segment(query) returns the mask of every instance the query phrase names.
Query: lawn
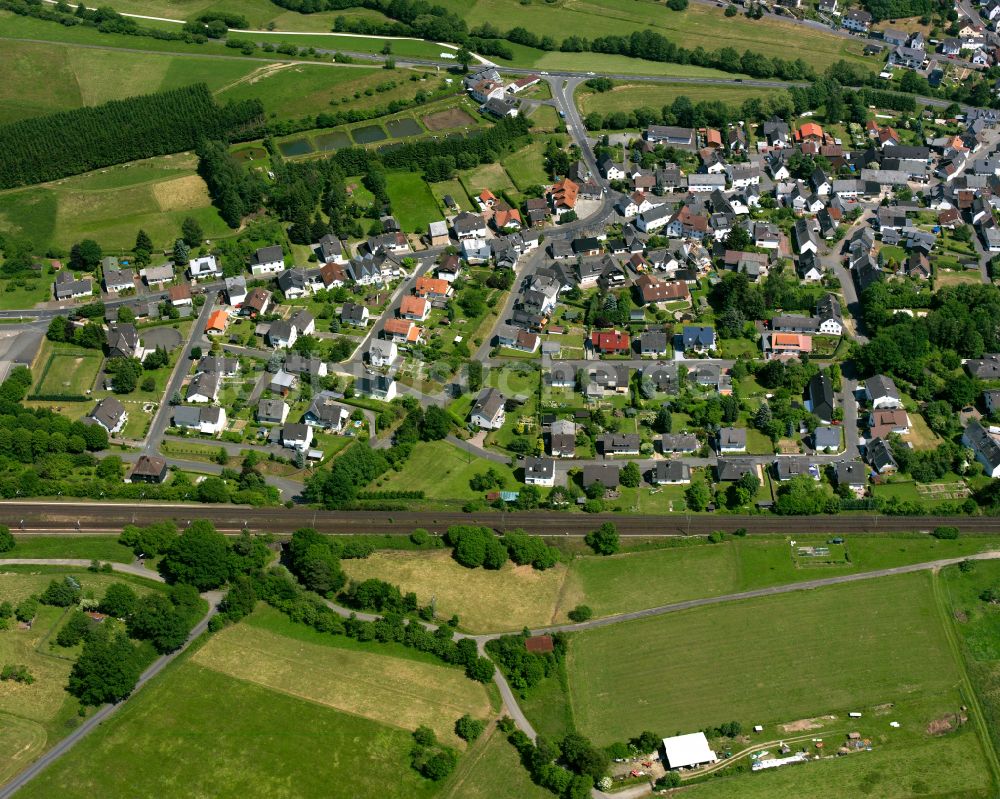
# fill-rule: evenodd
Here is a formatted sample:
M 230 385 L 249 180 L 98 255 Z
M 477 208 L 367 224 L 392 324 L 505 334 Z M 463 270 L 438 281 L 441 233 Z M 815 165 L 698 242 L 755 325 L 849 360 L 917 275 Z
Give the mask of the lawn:
M 535 132 L 546 130 L 553 131 L 562 123 L 555 108 L 547 105 L 539 105 L 530 115 L 530 119 Z
M 466 678 L 461 670 L 408 659 L 401 659 L 361 650 L 350 650 L 287 636 L 250 623 L 230 627 L 217 634 L 191 657 L 194 663 L 236 679 L 380 723 L 412 731 L 421 725 L 433 727 L 441 740 L 460 745 L 453 729 L 454 721 L 465 713 L 484 718 L 490 710 L 485 687 Z
M 462 210 L 472 211 L 477 209 L 468 197 L 462 184 L 456 179 L 434 183 L 429 186 L 432 193 L 439 202 L 439 206 L 442 216 L 456 213 L 450 209 L 445 208 L 444 202 L 444 198 L 447 194 L 455 201 Z
M 737 108 L 748 98 L 764 98 L 774 94 L 779 90 L 755 87 L 699 85 L 694 91 L 690 84 L 645 84 L 621 83 L 608 92 L 578 91 L 577 104 L 582 115 L 595 111 L 604 115 L 617 111 L 629 112 L 642 107 L 650 107 L 658 110 L 674 101 L 677 97 L 685 96 L 695 101 L 717 101 Z
M 390 472 L 370 486 L 369 490 L 423 490 L 429 500 L 447 501 L 438 504 L 459 505 L 469 499 L 482 496 L 469 487 L 469 481 L 475 474 L 484 472 L 489 468 L 493 468 L 506 476 L 506 485 L 510 488 L 516 487 L 513 473 L 509 467 L 481 459 L 443 441 L 417 443 L 401 472 Z
M 503 165 L 512 181 L 519 191 L 524 191 L 528 186 L 546 184 L 549 179 L 544 167 L 544 155 L 545 141 L 537 141 L 503 158 Z
M 386 175 L 388 193 L 393 206 L 393 211 L 403 230 L 407 232 L 426 233 L 429 222 L 442 219 L 437 200 L 420 174 L 412 172 L 391 172 Z
M 515 186 L 501 164 L 495 163 L 491 164 L 485 164 L 473 169 L 464 171 L 459 173 L 459 179 L 469 196 L 474 198 L 480 194 L 484 189 L 488 189 L 498 196 L 501 192 L 514 190 Z
M 403 592 L 414 591 L 422 605 L 435 600 L 438 615 L 446 618 L 458 613 L 462 629 L 478 632 L 517 631 L 526 626 L 535 628 L 566 621 L 566 614 L 575 604 L 567 604 L 562 592 L 569 570 L 563 563 L 545 571 L 538 571 L 529 566 L 517 566 L 509 562 L 500 570 L 468 569 L 455 562 L 448 551 L 429 552 L 378 552 L 365 559 L 346 560 L 341 563 L 349 579 L 360 580 L 377 577 L 398 585 Z
M 29 308 L 46 301 L 52 297 L 52 288 L 53 280 L 52 276 L 46 275 L 35 277 L 19 278 L 8 280 L 0 280 L 0 309 L 8 310 Z
M 170 246 L 179 233 L 181 222 L 190 215 L 200 222 L 207 237 L 213 239 L 231 232 L 211 204 L 205 184 L 195 172 L 196 160 L 192 153 L 180 153 L 117 166 L 69 178 L 60 182 L 0 193 L 0 231 L 7 230 L 30 238 L 39 250 L 54 246 L 66 249 L 81 238 L 94 237 L 107 252 L 133 247 L 137 228 L 146 229 L 157 248 Z
M 128 563 L 134 560 L 134 555 L 130 549 L 118 543 L 114 536 L 58 536 L 52 537 L 28 535 L 17 535 L 15 530 L 16 545 L 14 549 L 0 557 L 19 558 L 66 558 L 108 561 Z
M 676 613 L 599 629 L 575 636 L 568 651 L 572 702 L 579 730 L 601 744 L 622 740 L 642 729 L 696 730 L 734 718 L 745 724 L 788 721 L 837 710 L 842 712 L 923 695 L 948 695 L 959 677 L 925 574 L 905 575 Z
M 70 752 L 20 791 L 24 797 L 82 799 L 98 796 L 127 796 L 133 799 L 155 799 L 179 795 L 220 799 L 323 798 L 331 796 L 331 786 L 349 786 L 350 796 L 403 799 L 434 796 L 435 785 L 419 777 L 409 766 L 410 733 L 329 708 L 323 705 L 228 676 L 186 660 L 171 667 L 164 675 L 130 700 L 114 718 L 99 727 Z

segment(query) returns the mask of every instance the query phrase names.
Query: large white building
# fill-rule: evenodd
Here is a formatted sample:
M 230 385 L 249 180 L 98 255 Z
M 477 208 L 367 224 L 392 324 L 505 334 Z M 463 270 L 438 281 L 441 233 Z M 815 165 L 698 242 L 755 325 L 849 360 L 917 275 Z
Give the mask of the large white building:
M 664 759 L 664 766 L 670 770 L 695 767 L 716 762 L 717 758 L 714 752 L 710 749 L 706 736 L 702 731 L 663 739 Z

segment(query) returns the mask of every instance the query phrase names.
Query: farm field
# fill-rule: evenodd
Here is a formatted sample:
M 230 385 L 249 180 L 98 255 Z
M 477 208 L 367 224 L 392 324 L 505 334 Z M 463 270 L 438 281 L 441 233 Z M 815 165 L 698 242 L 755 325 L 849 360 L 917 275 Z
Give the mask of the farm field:
M 461 670 L 417 661 L 386 656 L 362 650 L 351 650 L 288 637 L 250 623 L 227 628 L 214 636 L 191 657 L 193 663 L 231 677 L 356 716 L 411 731 L 422 725 L 433 727 L 440 740 L 458 746 L 460 742 L 453 730 L 454 721 L 465 713 L 482 718 L 489 714 L 488 697 L 483 686 L 466 678 Z
M 134 243 L 137 229 L 145 229 L 157 247 L 166 247 L 176 238 L 184 217 L 191 216 L 199 221 L 208 238 L 222 237 L 230 231 L 211 204 L 205 184 L 195 172 L 196 158 L 192 153 L 180 153 L 117 166 L 51 183 L 0 193 L 0 231 L 8 231 L 27 237 L 41 250 L 51 246 L 67 249 L 81 238 L 92 237 L 106 250 L 129 249 Z
M 559 42 L 568 35 L 593 36 L 596 30 L 605 35 L 627 35 L 637 30 L 651 29 L 688 48 L 701 47 L 710 50 L 729 46 L 740 52 L 750 48 L 767 56 L 792 57 L 787 42 L 795 41 L 795 57 L 800 57 L 817 68 L 823 68 L 842 58 L 870 64 L 859 57 L 863 46 L 857 41 L 773 19 L 753 21 L 740 16 L 725 19 L 722 9 L 706 4 L 691 4 L 685 11 L 677 12 L 660 5 L 632 0 L 562 0 L 553 4 L 532 3 L 526 6 L 512 0 L 479 0 L 472 6 L 455 9 L 464 15 L 470 26 L 500 20 L 514 20 L 537 35 L 551 35 Z M 587 59 L 589 53 L 577 57 Z
M 568 667 L 573 708 L 579 729 L 601 745 L 668 724 L 671 729 L 696 730 L 730 719 L 740 720 L 745 726 L 787 721 L 833 711 L 866 708 L 887 702 L 914 701 L 919 697 L 935 697 L 946 708 L 959 675 L 934 601 L 928 574 L 905 575 L 688 611 L 594 630 L 574 636 L 569 648 Z M 778 664 L 795 664 L 792 670 Z
M 400 586 L 402 591 L 416 591 L 419 603 L 426 604 L 434 597 L 439 615 L 447 617 L 454 613 L 459 615 L 461 628 L 477 632 L 509 631 L 527 627 L 539 627 L 566 620 L 565 614 L 573 605 L 563 608 L 560 593 L 569 568 L 562 564 L 545 571 L 537 571 L 529 566 L 518 567 L 509 562 L 499 571 L 465 568 L 452 559 L 449 549 L 422 553 L 394 552 L 377 552 L 365 559 L 346 560 L 341 563 L 349 579 L 360 580 L 377 577 Z
M 689 84 L 646 84 L 640 85 L 623 83 L 604 93 L 583 90 L 576 93 L 577 105 L 583 115 L 593 112 L 604 114 L 617 111 L 629 112 L 642 107 L 661 108 L 672 103 L 677 97 L 686 96 L 695 102 L 708 101 L 719 101 L 738 108 L 747 98 L 763 98 L 774 94 L 781 90 L 747 86 L 693 86 Z
M 412 738 L 407 732 L 204 668 L 188 659 L 178 663 L 130 701 L 112 720 L 100 727 L 20 792 L 26 797 L 42 799 L 56 795 L 70 799 L 89 799 L 95 796 L 124 796 L 146 799 L 175 795 L 181 778 L 185 795 L 222 799 L 264 799 L 277 796 L 293 796 L 308 799 L 330 797 L 331 785 L 350 785 L 352 796 L 392 799 L 420 799 L 434 795 L 435 787 L 410 769 L 408 755 Z

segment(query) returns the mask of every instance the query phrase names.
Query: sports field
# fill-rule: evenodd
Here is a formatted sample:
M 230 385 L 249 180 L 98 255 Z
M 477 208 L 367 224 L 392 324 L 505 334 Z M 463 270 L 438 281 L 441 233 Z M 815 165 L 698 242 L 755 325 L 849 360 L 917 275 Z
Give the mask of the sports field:
M 72 177 L 58 182 L 0 193 L 0 231 L 9 231 L 29 238 L 40 251 L 54 245 L 65 249 L 86 236 L 97 240 L 106 251 L 132 248 L 138 228 L 145 229 L 157 247 L 167 247 L 175 240 L 184 217 L 191 216 L 199 221 L 208 238 L 216 238 L 230 231 L 211 204 L 204 182 L 195 174 L 196 158 L 192 153 L 181 153 L 130 163 Z
M 579 729 L 600 744 L 623 739 L 644 729 L 697 730 L 735 718 L 746 726 L 794 720 L 837 710 L 842 712 L 920 696 L 947 696 L 957 683 L 958 672 L 935 606 L 928 574 L 912 574 L 693 610 L 602 628 L 573 637 L 568 662 L 572 704 Z
M 361 650 L 349 650 L 314 642 L 291 638 L 251 624 L 231 626 L 219 633 L 193 655 L 192 660 L 199 665 L 232 677 L 350 714 L 411 731 L 422 725 L 433 727 L 440 739 L 457 746 L 460 742 L 454 734 L 454 722 L 465 713 L 484 719 L 489 713 L 489 702 L 483 686 L 466 678 L 461 670 L 380 655 Z
M 103 360 L 103 355 L 99 351 L 81 349 L 73 352 L 58 350 L 52 353 L 42 367 L 43 371 L 33 393 L 41 395 L 71 395 L 82 397 L 93 388 Z
M 350 579 L 361 580 L 376 577 L 399 585 L 402 591 L 416 591 L 420 604 L 426 604 L 434 597 L 439 615 L 446 617 L 458 613 L 462 628 L 477 632 L 516 631 L 526 626 L 535 628 L 566 620 L 565 614 L 573 605 L 557 610 L 568 569 L 563 563 L 545 571 L 538 571 L 529 566 L 518 567 L 509 561 L 501 570 L 467 569 L 451 559 L 450 550 L 439 550 L 433 552 L 417 553 L 381 551 L 363 559 L 344 560 L 341 564 Z

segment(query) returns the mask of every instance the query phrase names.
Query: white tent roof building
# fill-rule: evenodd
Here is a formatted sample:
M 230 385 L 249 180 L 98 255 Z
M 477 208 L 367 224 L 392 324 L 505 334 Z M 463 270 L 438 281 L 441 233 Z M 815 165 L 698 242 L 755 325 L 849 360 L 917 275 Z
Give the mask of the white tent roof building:
M 709 747 L 708 740 L 703 732 L 698 732 L 663 739 L 663 745 L 667 769 L 690 768 L 717 761 L 716 755 Z

